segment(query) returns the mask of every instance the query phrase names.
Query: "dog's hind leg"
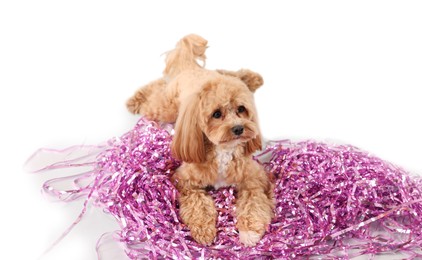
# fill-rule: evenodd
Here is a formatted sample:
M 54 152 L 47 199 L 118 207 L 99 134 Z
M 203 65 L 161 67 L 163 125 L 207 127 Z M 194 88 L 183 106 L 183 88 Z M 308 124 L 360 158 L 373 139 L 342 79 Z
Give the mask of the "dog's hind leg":
M 126 105 L 129 111 L 134 114 L 140 114 L 146 117 L 151 120 L 171 123 L 176 121 L 178 110 L 178 106 L 179 106 L 177 98 L 170 96 L 167 92 L 167 83 L 164 79 L 160 78 L 144 86 L 137 90 L 133 96 L 127 101 Z

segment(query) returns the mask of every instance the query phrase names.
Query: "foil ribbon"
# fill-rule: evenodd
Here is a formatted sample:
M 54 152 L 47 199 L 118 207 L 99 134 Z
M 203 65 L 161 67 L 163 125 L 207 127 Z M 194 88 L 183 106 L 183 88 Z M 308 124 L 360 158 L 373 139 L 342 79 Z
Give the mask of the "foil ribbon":
M 235 215 L 236 191 L 231 187 L 209 192 L 215 201 L 218 214 L 216 239 L 211 246 L 203 246 L 193 241 L 188 229 L 181 221 L 178 215 L 178 192 L 170 181 L 171 176 L 180 163 L 170 155 L 173 126 L 168 124 L 160 124 L 141 118 L 133 129 L 120 137 L 109 140 L 107 144 L 98 146 L 75 146 L 61 151 L 44 149 L 37 151 L 27 164 L 33 164 L 41 153 L 52 153 L 65 154 L 73 158 L 56 161 L 32 171 L 42 172 L 51 170 L 89 168 L 76 174 L 52 179 L 43 184 L 44 193 L 66 202 L 83 199 L 83 209 L 75 221 L 52 246 L 58 243 L 84 216 L 88 207 L 92 205 L 115 217 L 121 229 L 113 233 L 116 240 L 124 245 L 127 256 L 132 259 L 274 259 L 284 259 L 318 257 L 334 259 L 347 259 L 362 255 L 374 256 L 383 253 L 403 253 L 409 258 L 422 257 L 422 182 L 421 176 L 412 176 L 403 169 L 350 145 L 337 145 L 311 141 L 294 142 L 287 140 L 269 142 L 263 152 L 253 157 L 274 177 L 276 205 L 274 218 L 262 240 L 255 247 L 244 247 L 239 243 Z M 79 156 L 71 156 L 79 150 L 87 150 Z M 64 189 L 57 188 L 64 183 L 73 187 Z M 96 245 L 97 251 L 101 243 L 101 237 Z

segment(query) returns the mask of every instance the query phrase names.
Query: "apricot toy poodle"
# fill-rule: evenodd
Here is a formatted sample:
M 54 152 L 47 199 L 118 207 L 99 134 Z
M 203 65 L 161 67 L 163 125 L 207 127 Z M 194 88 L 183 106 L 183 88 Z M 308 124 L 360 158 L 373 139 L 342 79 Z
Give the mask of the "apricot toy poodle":
M 252 153 L 261 149 L 261 138 L 253 96 L 253 92 L 263 84 L 262 77 L 257 73 L 243 69 L 235 72 L 222 70 L 208 70 L 199 64 L 198 60 L 205 62 L 205 52 L 208 42 L 200 36 L 191 34 L 181 39 L 177 44 L 175 49 L 167 53 L 165 70 L 162 77 L 139 89 L 127 103 L 128 111 L 141 114 L 152 120 L 175 123 L 175 130 L 171 150 L 173 156 L 183 162 L 171 179 L 179 192 L 180 218 L 189 227 L 192 237 L 198 242 L 205 245 L 211 244 L 216 236 L 216 228 L 217 212 L 213 200 L 206 190 L 210 187 L 217 189 L 221 187 L 234 186 L 237 191 L 235 211 L 240 242 L 247 246 L 253 246 L 261 239 L 272 219 L 274 206 L 273 185 L 263 167 L 252 159 Z

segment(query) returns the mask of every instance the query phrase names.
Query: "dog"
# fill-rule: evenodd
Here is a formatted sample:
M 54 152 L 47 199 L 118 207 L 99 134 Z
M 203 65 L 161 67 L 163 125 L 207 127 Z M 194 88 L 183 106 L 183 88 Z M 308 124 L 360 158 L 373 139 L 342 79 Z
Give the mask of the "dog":
M 212 197 L 207 193 L 210 187 L 217 189 L 221 187 L 234 186 L 237 192 L 235 213 L 237 220 L 236 226 L 239 232 L 239 241 L 246 246 L 254 246 L 261 239 L 272 219 L 274 207 L 273 184 L 261 165 L 252 159 L 252 154 L 262 148 L 262 143 L 253 94 L 263 83 L 262 77 L 257 73 L 244 69 L 238 71 L 208 70 L 198 63 L 198 59 L 205 64 L 207 41 L 198 35 L 191 34 L 181 39 L 177 44 L 175 49 L 167 53 L 165 70 L 162 77 L 139 89 L 127 102 L 127 107 L 132 113 L 141 114 L 152 120 L 175 123 L 174 133 L 171 150 L 173 156 L 182 161 L 182 165 L 177 169 L 172 177 L 172 181 L 179 192 L 179 213 L 182 220 L 188 227 L 193 238 L 202 245 L 210 245 L 215 239 L 217 232 L 216 228 L 217 212 Z

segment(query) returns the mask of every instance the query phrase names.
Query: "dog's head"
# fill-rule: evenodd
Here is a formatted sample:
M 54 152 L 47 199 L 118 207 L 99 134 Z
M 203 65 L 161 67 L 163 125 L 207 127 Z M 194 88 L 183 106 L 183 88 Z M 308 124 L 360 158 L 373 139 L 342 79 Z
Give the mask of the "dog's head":
M 245 155 L 249 155 L 255 151 L 261 149 L 261 137 L 257 120 L 257 116 L 252 93 L 243 81 L 237 78 L 225 76 L 221 75 L 205 83 L 200 92 L 191 95 L 182 101 L 175 127 L 175 133 L 172 144 L 172 152 L 175 157 L 186 162 L 198 163 L 206 161 L 206 144 L 228 147 L 243 146 Z

